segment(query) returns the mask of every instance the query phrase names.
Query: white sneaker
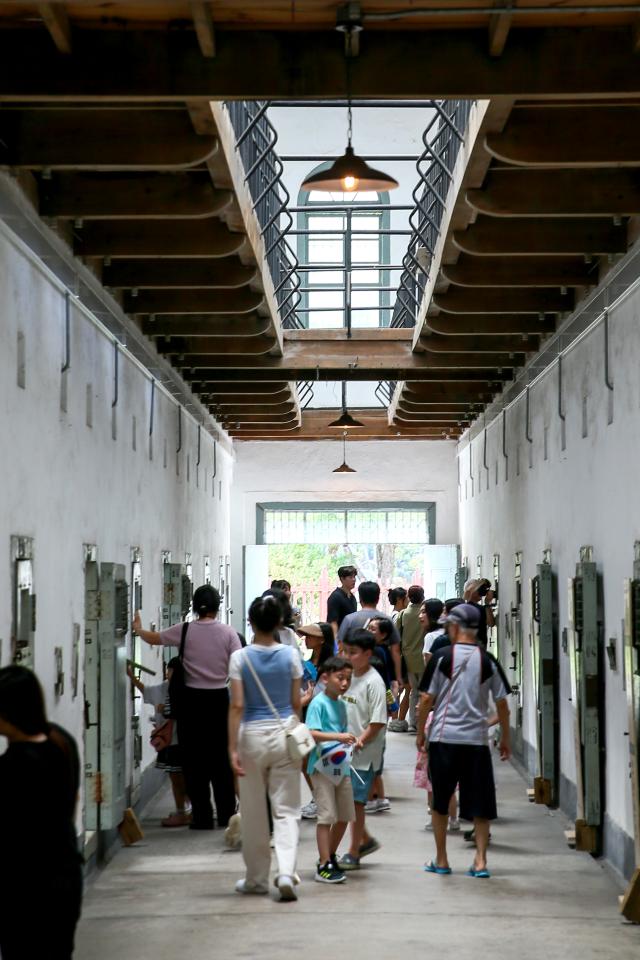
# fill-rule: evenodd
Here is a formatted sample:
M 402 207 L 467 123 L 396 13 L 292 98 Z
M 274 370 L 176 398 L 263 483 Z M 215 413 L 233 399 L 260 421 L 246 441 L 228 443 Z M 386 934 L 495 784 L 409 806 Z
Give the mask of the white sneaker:
M 448 827 L 448 832 L 459 832 L 461 828 L 459 818 L 449 818 Z
M 407 732 L 408 728 L 408 723 L 406 720 L 392 719 L 388 724 L 388 730 L 392 732 Z
M 281 875 L 276 879 L 275 884 L 279 892 L 281 901 L 297 901 L 297 894 L 295 890 L 295 878 L 291 876 Z
M 369 815 L 373 814 L 378 813 L 380 809 L 379 805 L 380 801 L 377 799 L 373 799 L 365 802 L 365 813 Z
M 388 798 L 380 798 L 377 802 L 377 812 L 386 812 L 391 810 L 391 804 Z
M 301 808 L 301 817 L 304 819 L 317 819 L 317 806 L 315 800 L 312 799 L 311 801 Z
M 235 891 L 242 894 L 251 895 L 263 895 L 268 894 L 268 889 L 264 886 L 244 879 L 240 879 L 235 886 Z

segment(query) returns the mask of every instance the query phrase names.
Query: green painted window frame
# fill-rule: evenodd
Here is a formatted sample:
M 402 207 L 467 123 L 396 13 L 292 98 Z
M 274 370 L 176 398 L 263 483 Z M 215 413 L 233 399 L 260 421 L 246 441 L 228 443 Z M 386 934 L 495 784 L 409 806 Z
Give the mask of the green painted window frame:
M 411 512 L 424 510 L 427 516 L 428 545 L 435 545 L 436 523 L 436 503 L 420 501 L 370 501 L 355 503 L 344 501 L 336 501 L 328 502 L 320 501 L 304 502 L 264 502 L 256 504 L 256 545 L 265 545 L 265 513 L 270 510 L 283 512 L 292 511 L 298 511 L 323 513 L 332 511 L 367 512 L 386 510 L 401 510 Z

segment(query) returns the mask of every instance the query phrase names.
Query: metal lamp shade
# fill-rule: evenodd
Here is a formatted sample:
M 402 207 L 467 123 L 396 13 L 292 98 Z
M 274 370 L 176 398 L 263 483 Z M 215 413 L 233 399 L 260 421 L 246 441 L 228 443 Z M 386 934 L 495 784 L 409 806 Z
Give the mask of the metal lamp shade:
M 339 418 L 329 423 L 327 427 L 342 430 L 346 430 L 360 428 L 364 426 L 361 422 L 352 417 L 345 408 Z
M 371 167 L 360 157 L 355 154 L 352 147 L 348 146 L 344 155 L 336 159 L 328 169 L 311 175 L 301 184 L 301 189 L 306 191 L 343 192 L 370 191 L 387 191 L 398 187 L 398 182 L 392 177 Z
M 354 473 L 358 471 L 354 470 L 356 469 L 349 467 L 345 460 L 339 467 L 335 468 L 332 472 L 337 473 Z

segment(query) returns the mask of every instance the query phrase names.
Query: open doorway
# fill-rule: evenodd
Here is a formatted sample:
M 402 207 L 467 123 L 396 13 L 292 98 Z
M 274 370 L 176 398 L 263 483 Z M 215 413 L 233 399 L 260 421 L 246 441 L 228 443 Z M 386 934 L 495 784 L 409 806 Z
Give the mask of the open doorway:
M 442 599 L 455 595 L 455 576 L 458 564 L 458 549 L 456 545 L 437 545 L 433 543 L 435 528 L 435 505 L 431 503 L 405 503 L 315 504 L 259 504 L 257 518 L 257 545 L 245 548 L 245 607 L 275 579 L 287 579 L 292 585 L 292 601 L 300 611 L 304 622 L 323 620 L 326 616 L 327 597 L 337 584 L 337 568 L 343 565 L 355 565 L 359 580 L 373 580 L 381 586 L 381 609 L 388 609 L 387 590 L 393 586 L 423 585 L 427 596 L 436 596 Z

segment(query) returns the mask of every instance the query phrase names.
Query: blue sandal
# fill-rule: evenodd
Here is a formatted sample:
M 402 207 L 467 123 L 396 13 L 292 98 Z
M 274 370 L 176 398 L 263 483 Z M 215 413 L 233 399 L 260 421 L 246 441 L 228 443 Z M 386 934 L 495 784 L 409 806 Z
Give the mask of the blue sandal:
M 467 872 L 466 875 L 473 878 L 483 879 L 490 878 L 491 876 L 490 872 L 485 868 L 478 870 L 472 865 Z
M 425 863 L 423 868 L 425 872 L 431 873 L 439 875 L 449 875 L 453 872 L 450 867 L 441 867 L 437 866 L 433 860 L 429 864 Z

